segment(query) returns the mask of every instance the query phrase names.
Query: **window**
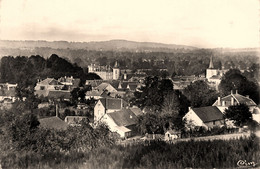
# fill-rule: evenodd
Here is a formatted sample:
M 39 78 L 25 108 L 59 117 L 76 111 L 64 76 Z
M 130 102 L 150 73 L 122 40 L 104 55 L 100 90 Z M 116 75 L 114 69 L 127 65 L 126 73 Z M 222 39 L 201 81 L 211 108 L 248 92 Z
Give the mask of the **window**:
M 40 86 L 40 90 L 45 90 L 45 87 L 44 86 Z
M 215 121 L 213 121 L 213 125 L 215 125 Z

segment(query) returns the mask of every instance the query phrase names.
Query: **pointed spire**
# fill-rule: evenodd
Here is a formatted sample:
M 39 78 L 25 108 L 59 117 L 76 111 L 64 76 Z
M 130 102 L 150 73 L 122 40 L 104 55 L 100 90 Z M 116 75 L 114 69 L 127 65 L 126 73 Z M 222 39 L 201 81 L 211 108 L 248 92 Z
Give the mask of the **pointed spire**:
M 209 69 L 213 69 L 214 68 L 213 63 L 213 57 L 211 56 L 210 60 Z
M 114 67 L 114 68 L 118 68 L 119 66 L 118 62 L 116 60 Z

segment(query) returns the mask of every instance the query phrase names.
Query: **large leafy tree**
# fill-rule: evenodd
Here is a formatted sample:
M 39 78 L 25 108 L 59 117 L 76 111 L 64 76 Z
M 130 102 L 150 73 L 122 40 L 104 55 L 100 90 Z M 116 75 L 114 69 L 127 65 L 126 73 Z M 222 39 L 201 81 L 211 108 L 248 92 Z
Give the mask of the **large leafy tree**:
M 183 94 L 187 97 L 190 102 L 191 106 L 195 107 L 208 106 L 212 105 L 217 98 L 217 94 L 215 90 L 210 89 L 209 85 L 204 81 L 196 81 L 192 83 L 185 88 Z
M 150 76 L 145 79 L 144 86 L 143 85 L 138 92 L 137 90 L 134 94 L 134 98 L 130 101 L 135 105 L 136 105 L 141 108 L 141 109 L 146 108 L 152 111 L 161 111 L 162 105 L 164 98 L 164 97 L 168 92 L 173 91 L 173 85 L 170 79 L 164 79 L 160 80 L 158 77 L 154 76 L 155 77 Z
M 248 106 L 244 104 L 238 104 L 240 105 L 229 106 L 228 109 L 225 110 L 225 118 L 230 119 L 228 120 L 233 120 L 235 125 L 239 126 L 243 126 L 243 125 L 247 124 L 252 121 L 252 115 L 250 111 L 249 110 Z
M 257 105 L 259 102 L 259 86 L 256 82 L 252 81 L 249 81 L 246 77 L 242 75 L 240 71 L 236 69 L 231 69 L 224 75 L 219 86 L 219 89 L 222 96 L 225 96 L 229 94 L 231 90 L 238 90 L 239 93 L 243 95 L 249 95 L 256 103 Z

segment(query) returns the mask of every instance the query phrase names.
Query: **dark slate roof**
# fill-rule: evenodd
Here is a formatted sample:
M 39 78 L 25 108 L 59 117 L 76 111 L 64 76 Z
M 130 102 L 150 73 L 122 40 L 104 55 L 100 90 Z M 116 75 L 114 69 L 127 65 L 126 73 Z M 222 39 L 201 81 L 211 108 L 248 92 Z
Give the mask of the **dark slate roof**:
M 59 98 L 70 99 L 71 97 L 71 93 L 68 91 L 56 90 L 54 91 L 49 91 L 48 97 L 58 99 Z
M 123 110 L 113 112 L 111 113 L 107 113 L 108 116 L 112 118 L 115 123 L 119 126 L 128 126 L 136 124 L 138 119 L 137 118 L 135 114 L 129 109 L 121 109 Z
M 192 108 L 192 109 L 203 122 L 209 122 L 218 120 L 222 120 L 223 119 L 223 115 L 221 111 L 215 106 L 208 106 L 208 107 Z
M 40 119 L 39 118 L 40 126 L 41 127 L 49 129 L 64 130 L 66 130 L 68 126 L 69 125 L 58 117 L 54 116 L 51 117 Z
M 122 107 L 122 103 L 125 102 L 121 99 L 113 98 L 101 98 L 100 100 L 103 105 L 106 109 L 121 109 Z

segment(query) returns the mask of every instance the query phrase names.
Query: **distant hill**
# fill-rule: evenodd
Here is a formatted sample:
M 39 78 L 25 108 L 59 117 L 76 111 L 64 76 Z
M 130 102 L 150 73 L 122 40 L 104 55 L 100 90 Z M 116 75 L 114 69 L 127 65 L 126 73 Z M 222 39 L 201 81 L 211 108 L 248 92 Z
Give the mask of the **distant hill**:
M 29 49 L 40 48 L 45 47 L 43 48 L 64 49 L 68 49 L 66 48 L 74 49 L 78 49 L 99 50 L 104 50 L 125 51 L 129 51 L 150 52 L 157 51 L 157 52 L 169 50 L 184 49 L 192 50 L 197 48 L 195 47 L 182 45 L 168 44 L 149 42 L 139 42 L 123 40 L 112 40 L 108 41 L 90 42 L 78 42 L 56 41 L 52 41 L 54 42 L 48 41 L 20 41 L 4 40 L 0 40 L 0 48 L 12 48 Z

